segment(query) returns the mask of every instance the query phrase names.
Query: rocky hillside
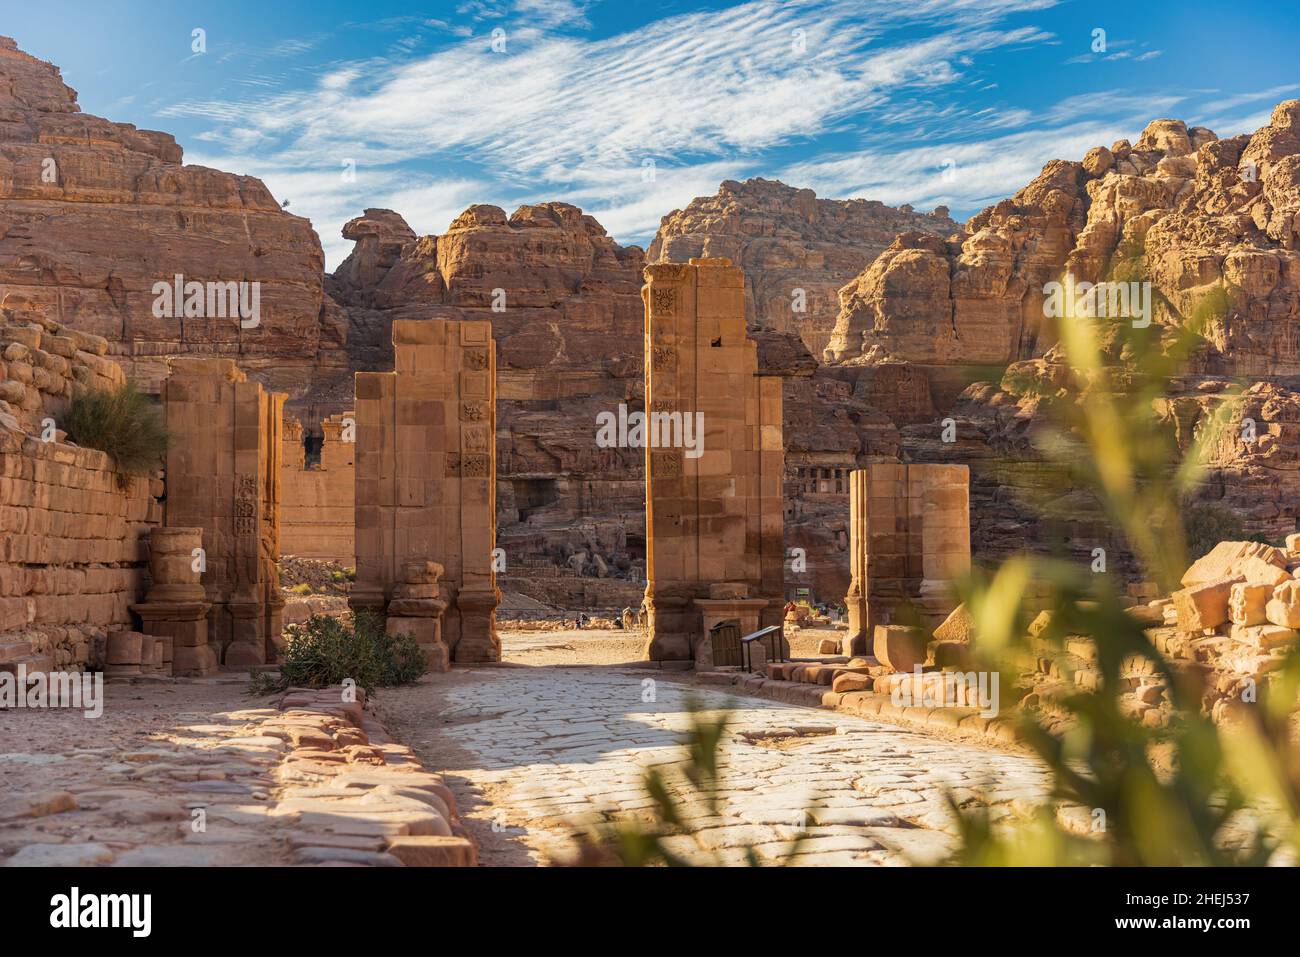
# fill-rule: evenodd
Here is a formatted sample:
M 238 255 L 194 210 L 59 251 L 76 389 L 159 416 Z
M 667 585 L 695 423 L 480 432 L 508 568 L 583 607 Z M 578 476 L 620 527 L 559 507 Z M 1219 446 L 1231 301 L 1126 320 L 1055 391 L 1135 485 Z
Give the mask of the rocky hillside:
M 322 251 L 309 221 L 284 212 L 261 181 L 182 163 L 182 151 L 172 136 L 84 114 L 56 66 L 20 51 L 13 40 L 0 36 L 0 293 L 21 293 L 55 322 L 108 339 L 110 355 L 147 384 L 164 373 L 163 356 L 181 353 L 227 356 L 298 406 L 332 378 L 346 375 L 345 316 L 324 292 Z M 187 282 L 258 283 L 257 323 L 209 315 L 154 316 L 155 282 L 173 283 L 178 273 Z
M 1079 161 L 1053 160 L 1032 183 L 971 219 L 962 234 L 949 242 L 918 232 L 902 233 L 876 261 L 841 291 L 841 308 L 827 354 L 845 377 L 892 367 L 909 370 L 919 384 L 920 408 L 934 410 L 902 427 L 902 451 L 919 460 L 969 461 L 975 465 L 974 546 L 990 557 L 1045 538 L 1042 523 L 1019 505 L 1022 491 L 1050 493 L 1054 480 L 1033 465 L 1032 434 L 1038 423 L 1038 393 L 1051 390 L 1063 371 L 1044 310 L 1049 283 L 1060 280 L 1150 282 L 1149 311 L 1104 318 L 1171 331 L 1199 315 L 1208 317 L 1203 341 L 1160 409 L 1185 448 L 1200 422 L 1225 399 L 1238 423 L 1249 418 L 1258 440 L 1231 442 L 1212 451 L 1214 471 L 1200 497 L 1233 509 L 1247 531 L 1277 539 L 1296 529 L 1299 437 L 1297 318 L 1300 314 L 1300 100 L 1278 104 L 1268 125 L 1252 134 L 1219 140 L 1212 131 L 1157 119 L 1133 142 L 1092 149 Z M 1061 536 L 1080 547 L 1106 537 L 1103 523 L 1070 499 L 1059 511 L 1072 516 Z M 951 415 L 957 424 L 957 442 L 943 443 L 938 418 Z
M 915 213 L 908 205 L 895 209 L 876 201 L 819 199 L 812 190 L 795 188 L 776 181 L 757 178 L 743 182 L 723 181 L 716 196 L 695 198 L 686 208 L 665 215 L 646 256 L 650 262 L 683 262 L 698 256 L 724 256 L 742 268 L 746 277 L 746 312 L 752 327 L 797 333 L 813 355 L 820 358 L 833 330 L 839 308 L 838 291 L 888 247 L 897 233 L 912 230 L 942 238 L 960 230 L 942 206 L 928 214 Z

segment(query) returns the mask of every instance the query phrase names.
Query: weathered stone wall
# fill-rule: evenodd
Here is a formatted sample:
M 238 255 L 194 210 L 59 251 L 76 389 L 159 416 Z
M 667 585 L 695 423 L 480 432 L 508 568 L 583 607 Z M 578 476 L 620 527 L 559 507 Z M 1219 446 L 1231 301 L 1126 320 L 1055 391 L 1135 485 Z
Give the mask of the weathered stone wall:
M 348 412 L 325 419 L 322 423 L 324 437 L 318 462 L 307 465 L 302 425 L 294 418 L 285 421 L 281 496 L 280 549 L 282 554 L 315 559 L 336 561 L 350 567 L 355 564 L 355 413 Z
M 154 476 L 124 481 L 107 453 L 68 444 L 57 426 L 77 382 L 103 389 L 123 382 L 122 369 L 102 356 L 108 345 L 104 340 L 63 329 L 12 296 L 0 313 L 0 515 L 0 670 L 15 670 L 22 663 L 30 670 L 80 670 L 101 660 L 103 642 L 109 631 L 133 627 L 129 606 L 140 597 L 146 581 L 147 531 L 161 521 L 162 482 Z

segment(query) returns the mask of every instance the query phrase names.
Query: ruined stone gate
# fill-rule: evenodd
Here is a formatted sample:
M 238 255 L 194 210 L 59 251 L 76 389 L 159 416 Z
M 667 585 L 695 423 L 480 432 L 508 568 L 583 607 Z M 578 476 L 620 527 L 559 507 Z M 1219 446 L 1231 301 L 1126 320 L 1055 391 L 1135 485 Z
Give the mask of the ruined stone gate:
M 696 448 L 654 446 L 650 435 L 646 450 L 647 589 L 649 632 L 644 657 L 660 661 L 696 660 L 710 624 L 735 617 L 744 628 L 780 624 L 783 598 L 783 463 L 781 379 L 758 376 L 757 347 L 746 335 L 742 273 L 725 258 L 703 259 L 647 266 L 643 296 L 646 312 L 645 368 L 646 416 L 693 416 L 698 431 Z
M 495 350 L 489 321 L 400 320 L 393 323 L 394 372 L 356 374 L 356 580 L 350 600 L 351 607 L 388 615 L 390 629 L 411 632 L 424 647 L 431 667 L 445 667 L 446 661 L 479 662 L 500 660 L 500 643 L 494 622 L 499 598 L 491 556 L 495 545 Z

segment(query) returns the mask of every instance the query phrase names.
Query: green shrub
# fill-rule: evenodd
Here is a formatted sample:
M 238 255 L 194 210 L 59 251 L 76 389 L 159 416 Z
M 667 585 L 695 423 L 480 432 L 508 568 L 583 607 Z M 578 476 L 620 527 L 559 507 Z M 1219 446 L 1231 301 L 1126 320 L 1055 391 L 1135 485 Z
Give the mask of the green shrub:
M 288 590 L 292 593 L 300 595 L 307 595 L 311 594 L 313 590 L 311 585 L 308 583 L 302 583 L 289 587 Z
M 278 680 L 272 682 L 255 680 L 250 692 L 258 694 L 295 687 L 321 688 L 351 679 L 369 694 L 376 688 L 413 683 L 427 671 L 426 659 L 419 645 L 410 637 L 385 634 L 382 617 L 359 611 L 351 628 L 334 616 L 314 615 L 307 622 L 288 626 Z
M 1200 505 L 1188 509 L 1184 522 L 1188 545 L 1188 557 L 1194 559 L 1204 556 L 1221 541 L 1243 540 L 1244 536 L 1242 522 L 1234 512 L 1223 507 L 1211 505 Z
M 146 395 L 141 393 L 132 379 L 116 389 L 105 391 L 83 391 L 74 397 L 62 424 L 70 439 L 82 447 L 97 449 L 111 454 L 118 468 L 125 475 L 145 474 L 161 466 L 168 443 L 168 436 L 161 409 Z

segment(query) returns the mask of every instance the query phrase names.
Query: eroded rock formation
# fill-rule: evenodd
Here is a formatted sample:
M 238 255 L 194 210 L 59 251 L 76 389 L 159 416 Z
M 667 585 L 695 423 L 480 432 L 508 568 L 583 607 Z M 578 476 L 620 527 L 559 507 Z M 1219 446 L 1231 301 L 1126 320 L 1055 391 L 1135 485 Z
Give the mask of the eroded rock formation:
M 745 275 L 746 311 L 750 324 L 762 329 L 799 334 L 812 354 L 820 356 L 833 330 L 839 306 L 837 291 L 885 250 L 898 232 L 913 230 L 941 238 L 960 230 L 942 206 L 930 214 L 919 214 L 906 206 L 896 209 L 874 200 L 820 200 L 812 190 L 795 188 L 776 181 L 757 178 L 743 182 L 723 181 L 716 196 L 695 198 L 686 208 L 666 215 L 646 256 L 650 262 L 685 262 L 694 257 L 726 257 L 741 267 Z
M 294 407 L 346 373 L 344 315 L 323 288 L 323 254 L 310 222 L 284 211 L 260 180 L 182 163 L 182 151 L 172 136 L 84 114 L 56 66 L 20 51 L 13 40 L 0 36 L 0 292 L 23 292 L 55 322 L 108 339 L 110 355 L 130 374 L 154 385 L 165 376 L 167 355 L 196 354 L 234 358 L 241 368 L 273 389 L 289 394 Z M 154 283 L 173 283 L 178 274 L 187 282 L 258 283 L 257 325 L 229 316 L 154 316 Z
M 1098 306 L 1102 319 L 1168 331 L 1203 319 L 1205 340 L 1171 388 L 1163 409 L 1184 448 L 1204 418 L 1234 386 L 1249 390 L 1240 400 L 1261 438 L 1215 450 L 1211 478 L 1198 496 L 1233 508 L 1250 532 L 1278 537 L 1296 529 L 1289 478 L 1297 440 L 1290 432 L 1297 359 L 1295 320 L 1300 308 L 1300 258 L 1296 212 L 1300 204 L 1300 100 L 1277 106 L 1268 125 L 1253 134 L 1220 140 L 1209 130 L 1157 119 L 1137 139 L 1090 150 L 1081 161 L 1052 160 L 1031 184 L 970 219 L 963 234 L 949 241 L 916 232 L 902 233 L 875 262 L 841 290 L 841 310 L 825 358 L 846 378 L 891 367 L 910 369 L 917 406 L 892 410 L 906 458 L 971 463 L 975 553 L 994 558 L 1027 541 L 1059 540 L 1076 549 L 1105 543 L 1109 536 L 1102 516 L 1059 483 L 1033 452 L 1033 434 L 1042 424 L 1038 398 L 1059 388 L 1064 369 L 1045 306 L 1053 282 L 1150 282 L 1117 316 Z M 1048 500 L 1063 525 L 1051 532 L 1055 518 L 1030 513 L 1024 502 Z M 952 418 L 954 441 L 943 441 L 941 419 Z
M 525 588 L 543 600 L 570 607 L 638 604 L 644 584 L 644 506 L 643 449 L 597 447 L 597 413 L 641 409 L 644 324 L 640 288 L 644 257 L 640 248 L 618 246 L 592 217 L 565 203 L 521 207 L 508 217 L 498 206 L 476 205 L 466 210 L 443 235 L 416 238 L 396 212 L 372 209 L 346 225 L 344 235 L 358 241 L 355 249 L 328 281 L 330 292 L 349 313 L 354 366 L 359 370 L 392 369 L 391 324 L 396 319 L 490 319 L 497 350 L 498 430 L 498 543 L 505 551 L 504 588 Z

